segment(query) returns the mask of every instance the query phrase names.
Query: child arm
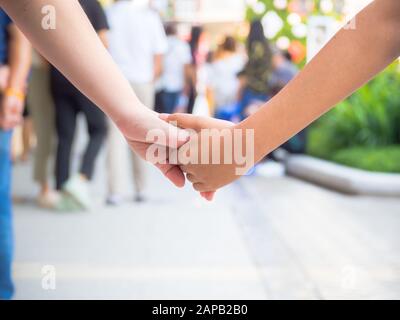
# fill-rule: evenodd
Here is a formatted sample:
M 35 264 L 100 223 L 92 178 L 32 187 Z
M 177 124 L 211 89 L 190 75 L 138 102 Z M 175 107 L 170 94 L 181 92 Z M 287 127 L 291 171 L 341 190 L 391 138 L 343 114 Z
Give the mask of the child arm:
M 256 160 L 259 160 L 272 151 L 351 94 L 396 59 L 400 54 L 400 0 L 376 0 L 355 17 L 356 28 L 344 28 L 336 34 L 333 38 L 293 81 L 286 86 L 280 93 L 255 114 L 243 122 L 239 127 L 255 129 L 255 140 Z

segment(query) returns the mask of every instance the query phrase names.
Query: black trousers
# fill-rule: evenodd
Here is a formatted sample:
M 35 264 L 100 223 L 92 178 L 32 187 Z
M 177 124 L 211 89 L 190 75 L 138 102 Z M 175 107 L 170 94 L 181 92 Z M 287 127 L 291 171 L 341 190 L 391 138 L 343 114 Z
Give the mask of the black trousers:
M 56 129 L 58 137 L 58 142 L 55 171 L 56 179 L 56 187 L 59 191 L 68 179 L 70 174 L 71 153 L 76 127 L 77 115 L 82 112 L 86 119 L 89 137 L 89 141 L 81 163 L 80 173 L 89 179 L 92 179 L 96 160 L 107 134 L 107 122 L 104 113 L 82 94 L 77 90 L 56 91 L 52 90 L 55 105 L 56 123 Z

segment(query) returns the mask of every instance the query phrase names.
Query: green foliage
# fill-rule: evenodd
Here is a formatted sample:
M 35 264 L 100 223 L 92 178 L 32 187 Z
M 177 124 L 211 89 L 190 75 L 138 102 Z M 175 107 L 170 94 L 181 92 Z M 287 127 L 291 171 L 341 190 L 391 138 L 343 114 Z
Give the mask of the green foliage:
M 396 173 L 400 173 L 400 145 L 395 146 L 381 147 L 372 149 L 360 147 L 342 150 L 337 153 L 332 159 L 335 162 L 348 166 L 360 169 L 376 172 Z
M 362 88 L 345 101 L 340 104 L 311 127 L 309 131 L 307 151 L 314 156 L 327 159 L 336 159 L 336 153 L 345 149 L 357 147 L 377 148 L 396 144 L 400 144 L 400 79 L 399 64 L 395 63 L 380 75 Z

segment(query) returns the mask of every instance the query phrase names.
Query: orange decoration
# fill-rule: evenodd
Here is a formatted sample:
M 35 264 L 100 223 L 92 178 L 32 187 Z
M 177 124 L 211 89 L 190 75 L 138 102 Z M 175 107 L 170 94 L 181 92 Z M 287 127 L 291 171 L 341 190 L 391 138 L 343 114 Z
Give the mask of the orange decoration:
M 288 49 L 289 53 L 291 54 L 292 58 L 295 63 L 299 63 L 303 61 L 305 59 L 306 55 L 306 47 L 299 41 L 295 40 L 293 41 L 292 41 Z

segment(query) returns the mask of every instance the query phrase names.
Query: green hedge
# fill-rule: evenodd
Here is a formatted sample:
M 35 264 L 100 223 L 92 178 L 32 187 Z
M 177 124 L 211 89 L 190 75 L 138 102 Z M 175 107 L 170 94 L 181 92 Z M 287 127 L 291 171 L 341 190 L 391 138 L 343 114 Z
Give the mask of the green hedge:
M 352 148 L 340 151 L 335 156 L 331 157 L 333 161 L 344 165 L 360 169 L 377 172 L 396 173 L 400 173 L 400 145 L 396 146 L 393 146 L 377 148 L 372 149 L 359 147 L 355 148 Z
M 362 88 L 310 127 L 308 134 L 307 153 L 320 158 L 336 161 L 345 162 L 343 156 L 349 148 L 349 154 L 361 147 L 369 155 L 374 150 L 374 159 L 379 158 L 378 152 L 383 152 L 382 158 L 386 153 L 386 146 L 400 145 L 400 72 L 399 63 L 395 63 L 380 75 Z M 378 165 L 378 161 L 371 161 L 371 165 L 357 164 L 356 167 L 363 166 L 368 170 L 388 172 L 387 165 Z M 395 158 L 400 164 L 400 157 Z M 379 167 L 373 167 L 374 163 Z M 394 152 L 394 156 L 399 155 Z

